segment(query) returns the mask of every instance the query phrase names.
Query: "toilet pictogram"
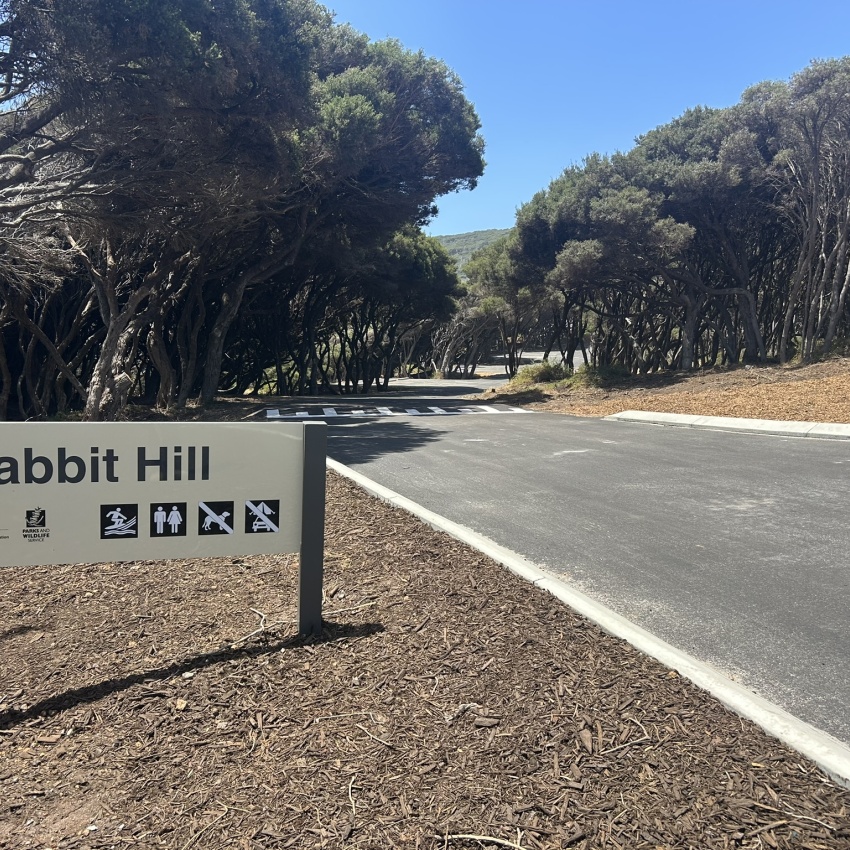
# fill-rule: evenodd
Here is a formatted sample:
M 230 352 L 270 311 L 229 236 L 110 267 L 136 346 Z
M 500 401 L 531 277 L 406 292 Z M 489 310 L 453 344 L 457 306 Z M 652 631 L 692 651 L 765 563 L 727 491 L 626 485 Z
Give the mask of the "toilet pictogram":
M 163 502 L 150 504 L 150 537 L 169 537 L 186 536 L 187 516 L 187 503 L 183 502 Z

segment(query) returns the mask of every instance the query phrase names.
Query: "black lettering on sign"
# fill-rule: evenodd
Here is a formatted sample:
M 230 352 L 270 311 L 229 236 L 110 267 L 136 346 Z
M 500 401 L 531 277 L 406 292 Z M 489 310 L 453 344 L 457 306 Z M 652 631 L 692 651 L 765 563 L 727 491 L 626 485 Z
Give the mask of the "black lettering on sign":
M 115 466 L 119 459 L 115 450 L 111 448 L 105 450 L 101 457 L 99 447 L 91 447 L 91 456 L 88 462 L 81 456 L 69 453 L 67 447 L 57 447 L 55 462 L 51 457 L 35 454 L 35 450 L 30 447 L 24 448 L 23 463 L 15 456 L 0 456 L 0 484 L 20 484 L 22 466 L 24 484 L 47 484 L 54 480 L 60 484 L 75 484 L 85 481 L 87 477 L 93 484 L 100 481 L 101 461 L 105 469 L 106 481 L 113 483 L 119 481 Z
M 143 483 L 147 478 L 147 471 L 151 470 L 152 480 L 163 481 L 168 481 L 170 470 L 171 480 L 178 481 L 184 480 L 183 446 L 174 446 L 169 458 L 169 448 L 164 446 L 149 451 L 146 447 L 137 447 L 137 480 Z M 197 446 L 188 446 L 186 456 L 187 460 L 185 480 L 191 481 L 196 479 L 196 462 Z M 202 446 L 200 451 L 201 459 L 201 480 L 210 480 L 210 446 Z

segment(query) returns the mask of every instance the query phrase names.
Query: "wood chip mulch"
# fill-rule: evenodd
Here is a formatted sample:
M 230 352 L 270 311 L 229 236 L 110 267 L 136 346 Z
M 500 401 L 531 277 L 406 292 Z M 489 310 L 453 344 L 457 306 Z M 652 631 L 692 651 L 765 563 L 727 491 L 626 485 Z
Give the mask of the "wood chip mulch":
M 425 848 L 439 850 L 482 848 L 646 848 L 650 850 L 741 848 L 847 849 L 850 845 L 850 793 L 834 785 L 808 761 L 727 710 L 703 692 L 472 550 L 330 475 L 326 563 L 326 629 L 319 640 L 294 637 L 295 561 L 278 557 L 4 569 L 0 595 L 0 848 L 107 848 Z
M 604 387 L 533 388 L 511 392 L 491 392 L 488 398 L 522 404 L 530 408 L 582 416 L 606 416 L 626 410 L 769 419 L 789 421 L 813 421 L 850 423 L 850 357 L 835 357 L 823 362 L 805 366 L 783 367 L 775 365 L 687 373 L 664 373 L 625 379 L 615 385 Z

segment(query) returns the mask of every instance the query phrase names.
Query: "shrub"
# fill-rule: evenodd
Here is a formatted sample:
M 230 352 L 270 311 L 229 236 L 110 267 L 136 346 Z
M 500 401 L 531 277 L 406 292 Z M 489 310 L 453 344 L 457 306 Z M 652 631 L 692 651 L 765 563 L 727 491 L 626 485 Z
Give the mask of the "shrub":
M 570 377 L 571 373 L 570 367 L 565 364 L 552 363 L 548 361 L 541 361 L 521 368 L 514 379 L 515 383 L 525 385 L 540 383 L 551 383 L 564 380 Z
M 618 383 L 630 377 L 631 373 L 624 367 L 615 365 L 594 367 L 590 366 L 582 366 L 576 372 L 571 383 L 576 386 L 582 386 L 602 388 Z

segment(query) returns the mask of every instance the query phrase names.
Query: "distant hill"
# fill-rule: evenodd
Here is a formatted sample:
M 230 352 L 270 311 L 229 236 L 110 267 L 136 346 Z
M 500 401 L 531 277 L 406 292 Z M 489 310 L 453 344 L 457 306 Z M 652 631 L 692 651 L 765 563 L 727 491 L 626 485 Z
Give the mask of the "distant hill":
M 460 271 L 476 250 L 485 247 L 508 233 L 510 229 L 506 229 L 491 229 L 451 235 L 440 236 L 436 237 L 443 245 L 456 262 Z

